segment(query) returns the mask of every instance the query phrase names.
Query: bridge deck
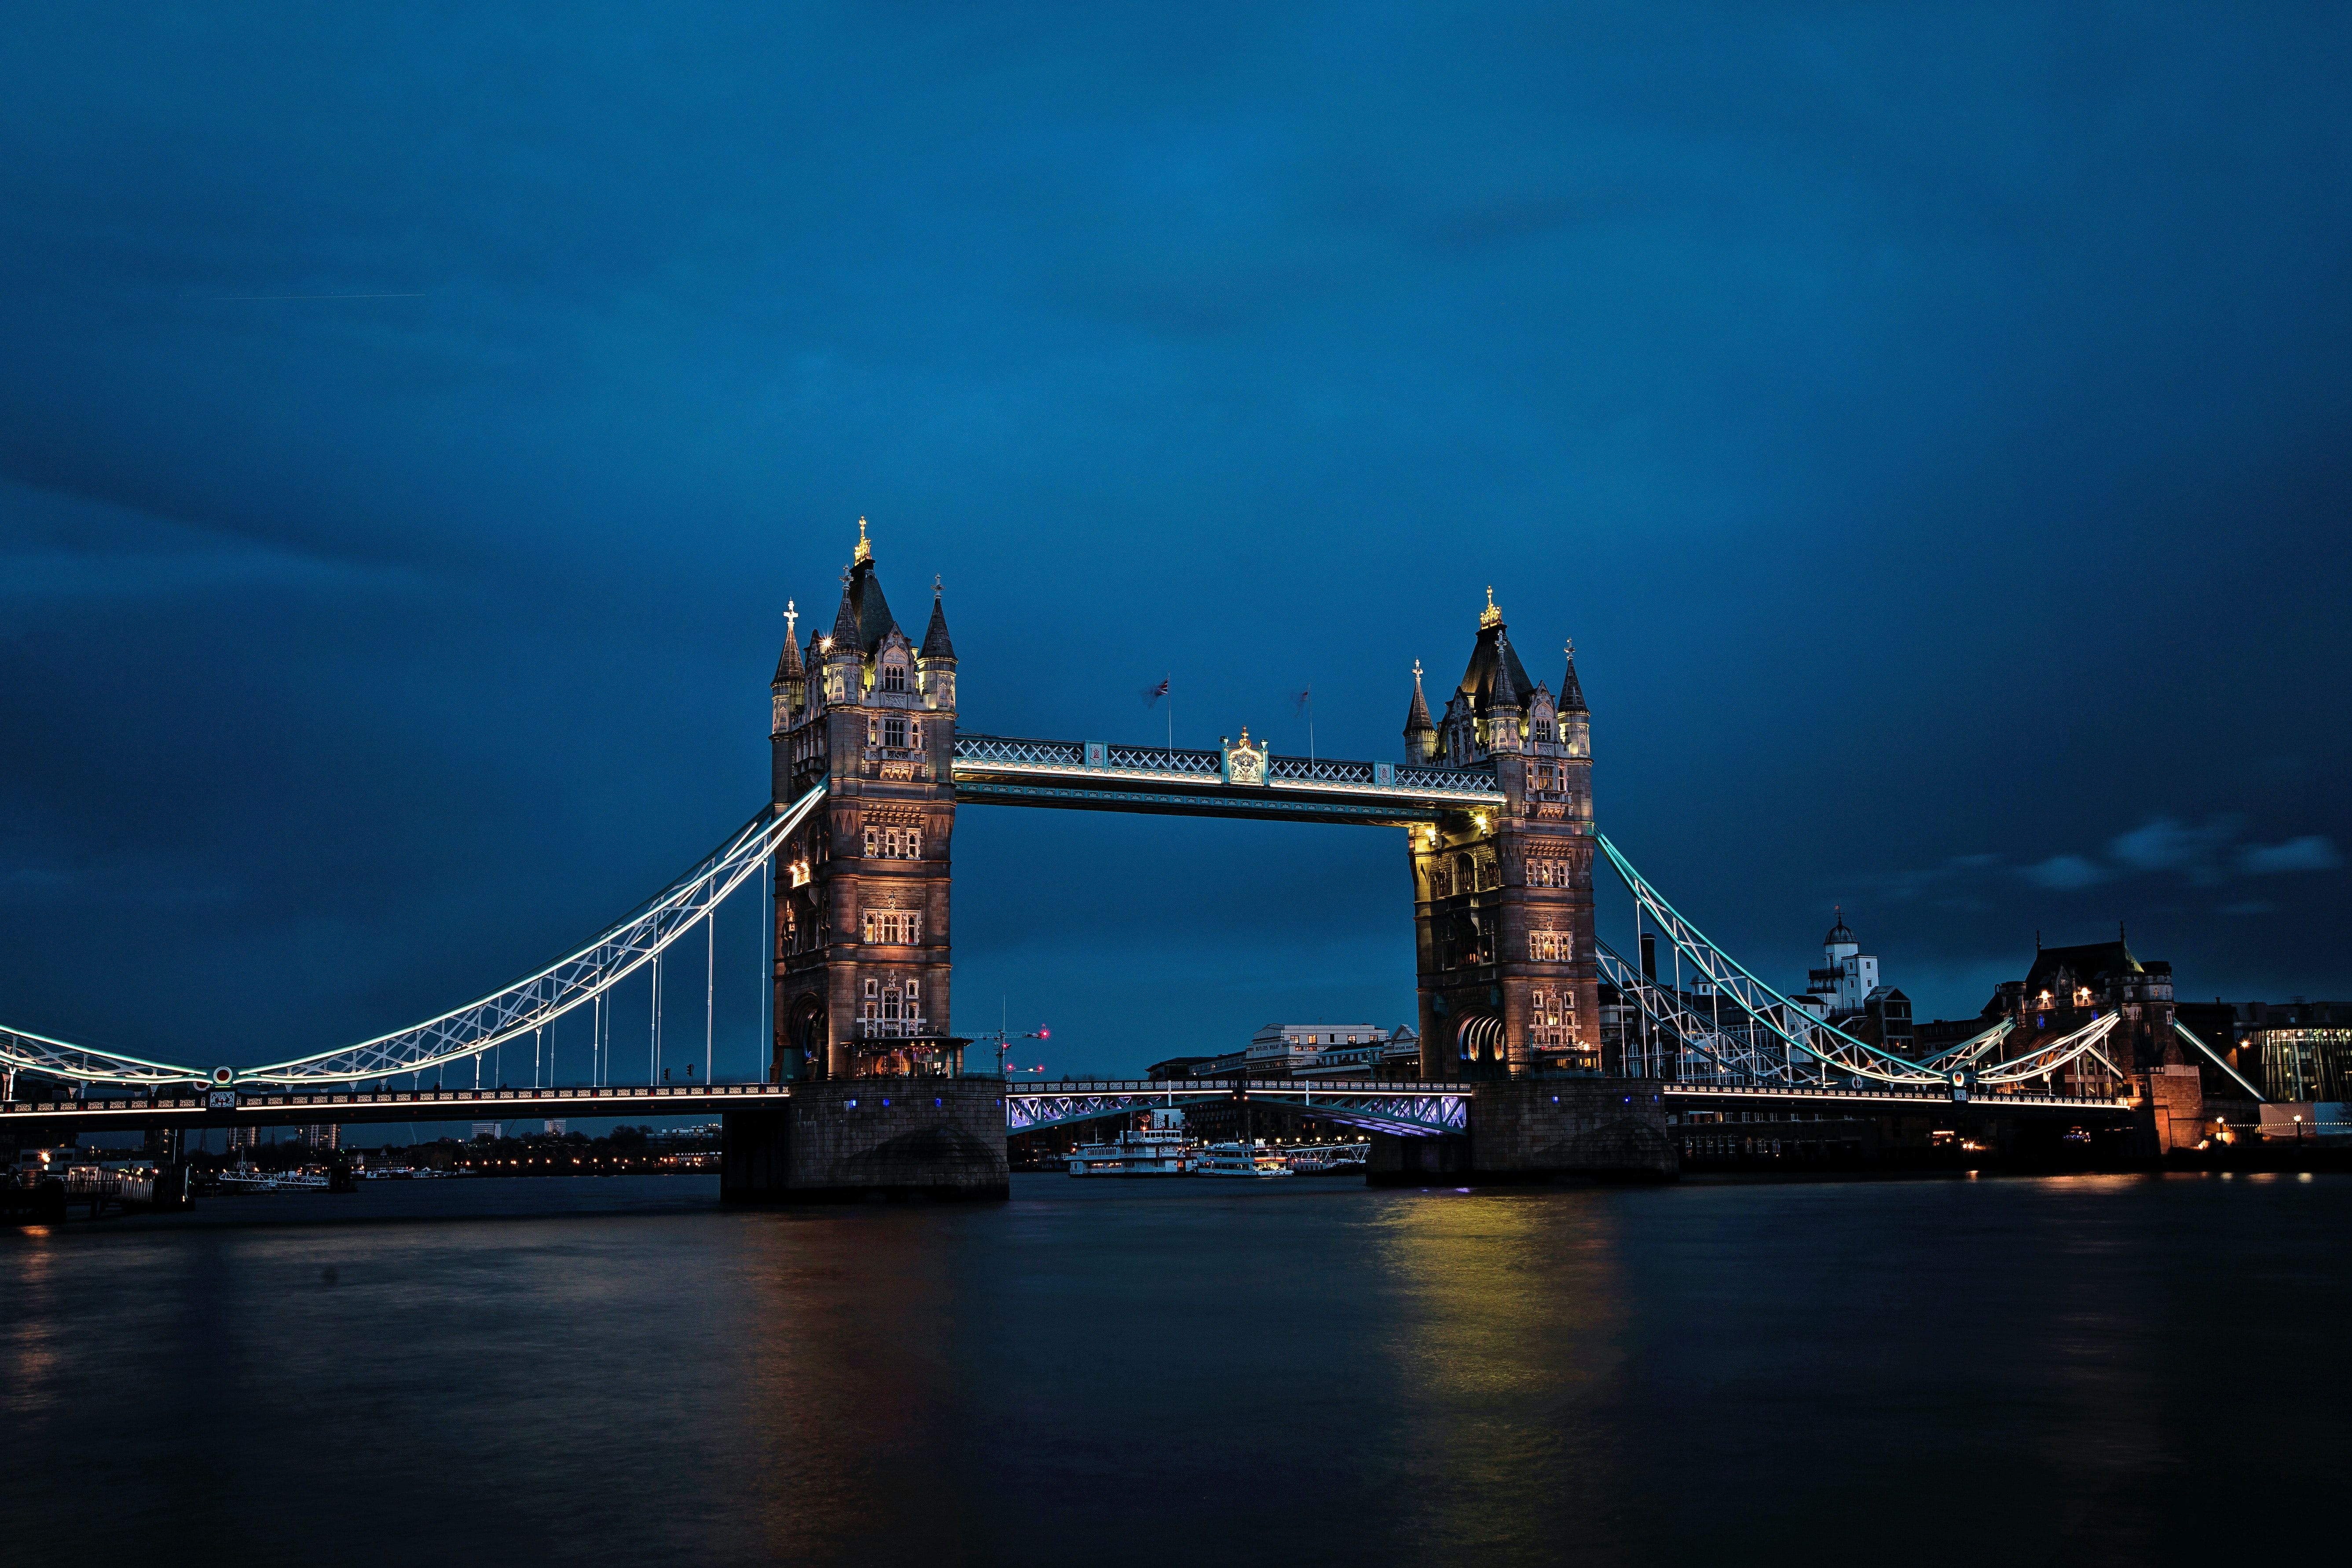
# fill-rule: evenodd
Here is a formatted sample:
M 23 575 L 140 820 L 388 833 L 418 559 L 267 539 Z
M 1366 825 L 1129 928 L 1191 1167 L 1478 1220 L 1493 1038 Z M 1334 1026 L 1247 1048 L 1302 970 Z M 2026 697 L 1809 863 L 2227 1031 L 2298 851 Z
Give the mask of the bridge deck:
M 554 1118 L 701 1115 L 782 1103 L 793 1095 L 791 1084 L 740 1084 L 577 1087 L 512 1089 L 255 1093 L 219 1089 L 171 1097 L 7 1102 L 0 1105 L 0 1127 L 35 1121 L 85 1128 L 113 1124 L 144 1126 L 284 1125 Z M 922 1079 L 889 1079 L 877 1084 L 917 1086 Z
M 1961 1100 L 1948 1091 L 1899 1089 L 1890 1087 L 1857 1089 L 1825 1087 L 1766 1087 L 1718 1086 L 1697 1082 L 1643 1080 L 1656 1082 L 1668 1106 L 1691 1108 L 1712 1102 L 1751 1109 L 1759 1104 L 1816 1110 L 1846 1104 L 1874 1114 L 1901 1110 L 1983 1112 L 2007 1110 L 2129 1116 L 2136 1107 L 2122 1101 L 2051 1096 L 1984 1092 Z
M 686 1117 L 782 1105 L 794 1093 L 793 1084 L 720 1084 L 509 1089 L 253 1093 L 230 1089 L 155 1097 L 0 1102 L 0 1126 L 33 1124 L 166 1126 L 282 1125 L 556 1118 Z M 1055 1080 L 1003 1086 L 1008 1131 L 1029 1131 L 1148 1109 L 1220 1100 L 1246 1100 L 1323 1116 L 1339 1123 L 1420 1137 L 1467 1131 L 1476 1080 L 1246 1079 L 1186 1080 Z M 2030 1095 L 1988 1094 L 1959 1103 L 1945 1093 L 1889 1089 L 1746 1088 L 1664 1080 L 1641 1080 L 1661 1092 L 1668 1107 L 1827 1110 L 1845 1106 L 1865 1114 L 1902 1110 L 2000 1112 L 2127 1118 L 2137 1108 L 2126 1102 Z M 878 1100 L 922 1095 L 927 1079 L 868 1079 Z

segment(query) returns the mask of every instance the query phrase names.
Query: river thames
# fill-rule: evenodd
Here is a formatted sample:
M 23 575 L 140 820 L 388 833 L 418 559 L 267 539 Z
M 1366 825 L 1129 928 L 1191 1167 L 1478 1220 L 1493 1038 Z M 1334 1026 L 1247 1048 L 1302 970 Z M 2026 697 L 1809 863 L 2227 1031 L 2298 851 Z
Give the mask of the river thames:
M 1153 1184 L 1021 1175 L 1007 1205 L 728 1213 L 699 1177 L 380 1184 L 358 1194 L 213 1198 L 194 1215 L 74 1226 L 6 1239 L 14 1287 L 4 1332 L 12 1561 L 111 1560 L 122 1554 L 267 1563 L 490 1562 L 959 1563 L 1930 1562 L 2176 1563 L 2337 1552 L 2351 1446 L 2341 1390 L 2343 1328 L 2352 1321 L 2352 1178 L 2295 1175 L 1748 1184 L 1495 1193 L 1370 1191 L 1344 1179 Z

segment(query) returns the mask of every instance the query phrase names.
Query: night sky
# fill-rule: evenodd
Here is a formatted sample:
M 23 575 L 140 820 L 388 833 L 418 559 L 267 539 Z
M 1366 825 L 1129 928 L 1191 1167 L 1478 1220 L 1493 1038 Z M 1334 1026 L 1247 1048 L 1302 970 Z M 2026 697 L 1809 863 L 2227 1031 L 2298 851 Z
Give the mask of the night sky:
M 2339 6 L 1207 5 L 1150 11 L 1124 6 L 16 8 L 0 58 L 0 1023 L 184 1062 L 256 1062 L 391 1029 L 490 989 L 622 914 L 757 809 L 768 788 L 767 694 L 788 597 L 828 621 L 862 513 L 898 617 L 918 637 L 936 573 L 961 658 L 963 728 L 1015 735 L 1158 740 L 1139 689 L 1169 677 L 1179 744 L 1255 731 L 1322 754 L 1397 758 L 1413 660 L 1456 679 L 1490 583 L 1528 667 L 1556 689 L 1570 636 L 1592 708 L 1601 826 L 1692 918 L 1771 980 L 1796 988 L 1837 903 L 1924 1016 L 1969 1016 L 2033 947 L 2128 934 L 2197 998 L 2346 994 L 2347 517 L 2352 489 L 2352 16 Z M 1125 1072 L 1167 1053 L 1228 1048 L 1269 1019 L 1409 1020 L 1413 972 L 1401 832 L 971 807 L 956 836 L 956 1028 L 1052 1026 L 1051 1068 Z M 749 910 L 719 930 L 720 1071 L 751 1068 L 759 942 Z

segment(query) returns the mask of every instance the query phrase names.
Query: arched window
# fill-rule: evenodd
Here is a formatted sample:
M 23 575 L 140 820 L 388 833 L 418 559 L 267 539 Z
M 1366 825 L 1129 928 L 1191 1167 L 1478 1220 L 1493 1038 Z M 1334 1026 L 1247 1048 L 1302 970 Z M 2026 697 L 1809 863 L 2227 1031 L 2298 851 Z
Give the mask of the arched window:
M 884 691 L 903 692 L 908 689 L 908 672 L 906 665 L 901 659 L 892 657 L 883 660 L 880 672 L 880 687 Z

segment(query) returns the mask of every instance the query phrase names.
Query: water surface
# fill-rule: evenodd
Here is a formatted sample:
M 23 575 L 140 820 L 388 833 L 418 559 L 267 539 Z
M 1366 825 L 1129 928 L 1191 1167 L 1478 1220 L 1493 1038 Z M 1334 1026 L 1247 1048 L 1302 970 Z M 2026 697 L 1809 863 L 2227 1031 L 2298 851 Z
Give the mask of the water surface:
M 473 1561 L 998 1563 L 1850 1562 L 2168 1563 L 2337 1551 L 2348 1436 L 2337 1384 L 2352 1299 L 2352 1179 L 2297 1176 L 1832 1183 L 1487 1193 L 1369 1191 L 1344 1179 L 1153 1184 L 1032 1175 L 1003 1206 L 727 1213 L 701 1178 L 475 1181 L 208 1201 L 200 1215 L 0 1237 L 14 1285 L 1 1341 L 12 1561 L 103 1560 L 142 1548 L 257 1563 Z

